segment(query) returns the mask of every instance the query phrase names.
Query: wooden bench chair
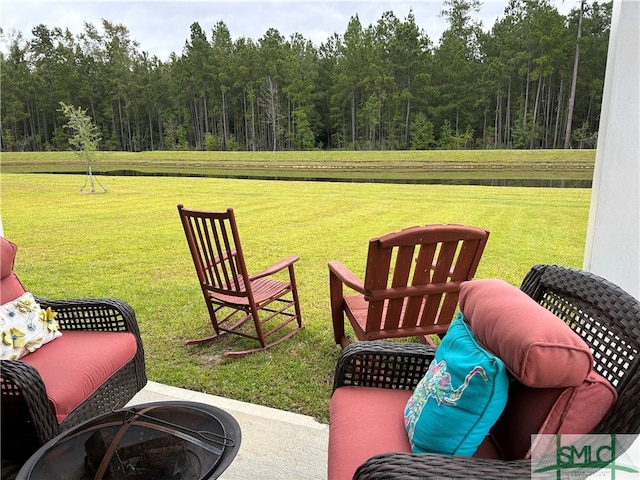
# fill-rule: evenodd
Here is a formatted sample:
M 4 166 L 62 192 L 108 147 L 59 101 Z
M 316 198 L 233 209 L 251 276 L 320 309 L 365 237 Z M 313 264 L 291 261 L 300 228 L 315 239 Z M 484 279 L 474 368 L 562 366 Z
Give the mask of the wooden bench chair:
M 441 335 L 445 333 L 455 314 L 460 284 L 474 276 L 484 250 L 489 234 L 487 230 L 463 225 L 429 225 L 409 228 L 370 240 L 364 282 L 340 262 L 333 261 L 328 264 L 330 276 L 330 299 L 335 342 L 344 347 L 350 343 L 345 331 L 344 316 L 349 320 L 358 340 L 375 340 L 415 336 L 429 342 L 428 336 L 434 334 Z M 356 293 L 345 294 L 344 286 Z

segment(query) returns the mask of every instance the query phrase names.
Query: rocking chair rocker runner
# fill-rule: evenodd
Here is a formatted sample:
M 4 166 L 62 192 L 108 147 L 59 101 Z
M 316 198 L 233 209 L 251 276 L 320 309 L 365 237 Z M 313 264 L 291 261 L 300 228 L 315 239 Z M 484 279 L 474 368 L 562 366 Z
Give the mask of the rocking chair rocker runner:
M 204 338 L 185 341 L 186 345 L 199 344 L 211 341 L 226 333 L 231 333 L 259 341 L 260 347 L 249 350 L 226 352 L 226 357 L 239 357 L 267 349 L 284 341 L 303 329 L 293 264 L 298 260 L 299 256 L 289 256 L 259 273 L 252 275 L 248 274 L 233 210 L 230 208 L 223 212 L 214 212 L 187 210 L 180 204 L 178 209 L 189 247 L 208 310 L 215 335 Z M 296 322 L 295 328 L 281 335 L 269 342 L 271 336 L 292 322 Z M 239 328 L 249 320 L 253 320 L 256 334 L 247 333 Z M 268 278 L 284 269 L 288 270 L 289 281 Z M 267 329 L 266 323 L 273 320 L 278 324 Z
M 357 278 L 347 267 L 336 261 L 328 263 L 330 277 L 330 298 L 335 342 L 345 348 L 350 342 L 345 332 L 344 317 L 348 318 L 359 340 L 375 340 L 415 336 L 425 343 L 431 343 L 427 335 L 444 335 L 455 314 L 461 282 L 473 279 L 490 233 L 486 230 L 463 225 L 428 225 L 412 227 L 370 240 L 364 282 Z M 344 295 L 343 286 L 353 290 L 355 294 Z

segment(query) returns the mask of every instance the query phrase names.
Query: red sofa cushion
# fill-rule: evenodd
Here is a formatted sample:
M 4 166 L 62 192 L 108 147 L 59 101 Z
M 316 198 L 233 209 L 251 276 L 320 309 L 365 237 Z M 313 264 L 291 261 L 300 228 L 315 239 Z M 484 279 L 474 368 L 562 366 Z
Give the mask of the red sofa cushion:
M 62 422 L 72 411 L 82 403 L 116 372 L 134 358 L 137 348 L 135 336 L 128 332 L 71 331 L 66 329 L 63 336 L 20 359 L 37 369 L 46 387 L 47 393 L 58 422 Z
M 351 480 L 358 467 L 374 455 L 391 452 L 400 452 L 411 453 L 411 447 L 403 420 L 404 408 L 413 391 L 354 386 L 346 386 L 336 389 L 331 399 L 330 408 L 328 456 L 328 480 Z M 481 458 L 499 458 L 498 453 L 488 435 L 473 456 Z
M 392 451 L 411 452 L 411 447 L 404 423 L 403 415 L 405 406 L 412 392 L 407 390 L 398 390 L 353 386 L 346 386 L 336 389 L 331 399 L 330 408 L 328 458 L 328 480 L 352 479 L 357 467 L 374 455 Z
M 546 418 L 544 423 L 539 433 L 544 434 L 585 434 L 591 432 L 601 421 L 617 400 L 617 391 L 607 380 L 596 372 L 592 370 L 581 386 L 565 389 Z
M 465 282 L 461 285 L 459 301 L 460 309 L 469 323 L 473 332 L 480 343 L 504 362 L 508 370 L 525 385 L 540 388 L 547 388 L 580 386 L 591 370 L 593 361 L 590 349 L 581 337 L 551 312 L 540 305 L 522 291 L 504 281 L 496 279 L 484 279 Z
M 15 244 L 7 240 L 3 237 L 0 237 L 0 304 L 4 304 L 16 299 L 26 292 L 24 287 L 13 271 L 17 247 Z
M 529 458 L 531 451 L 531 435 L 540 434 L 585 434 L 591 432 L 617 400 L 617 392 L 606 379 L 595 372 L 591 372 L 580 386 L 563 388 L 536 388 L 525 386 L 516 380 L 512 381 L 509 391 L 509 400 L 502 415 L 491 430 L 491 435 L 502 457 L 506 460 Z
M 529 458 L 532 434 L 586 434 L 593 430 L 618 398 L 616 391 L 607 380 L 592 370 L 593 359 L 590 349 L 583 339 L 564 322 L 516 287 L 496 278 L 464 282 L 461 287 L 460 307 L 478 340 L 483 346 L 501 358 L 515 378 L 510 385 L 507 404 L 502 415 L 491 430 L 491 435 L 505 460 Z

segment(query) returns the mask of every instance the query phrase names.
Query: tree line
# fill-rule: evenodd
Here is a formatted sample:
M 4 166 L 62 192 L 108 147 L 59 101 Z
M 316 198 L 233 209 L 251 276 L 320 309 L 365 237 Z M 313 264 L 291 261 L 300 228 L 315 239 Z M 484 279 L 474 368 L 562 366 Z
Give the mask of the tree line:
M 286 39 L 272 27 L 260 39 L 234 38 L 223 21 L 215 24 L 208 34 L 197 21 L 192 24 L 182 52 L 163 61 L 141 49 L 124 25 L 104 20 L 98 28 L 88 22 L 77 36 L 62 28 L 38 25 L 27 42 L 21 32 L 0 32 L 7 47 L 1 54 L 0 138 L 2 151 L 68 150 L 69 131 L 65 131 L 61 102 L 86 110 L 101 132 L 100 149 L 124 151 L 167 150 L 245 150 L 250 151 L 336 149 L 382 150 L 389 149 L 551 148 L 594 148 L 597 137 L 609 35 L 612 3 L 580 1 L 565 17 L 547 0 L 511 0 L 490 30 L 473 17 L 480 7 L 480 0 L 444 0 L 441 14 L 448 25 L 436 45 L 411 12 L 402 20 L 389 10 L 374 24 L 364 27 L 356 14 L 351 18 L 343 34 L 336 33 L 318 46 L 297 32 Z

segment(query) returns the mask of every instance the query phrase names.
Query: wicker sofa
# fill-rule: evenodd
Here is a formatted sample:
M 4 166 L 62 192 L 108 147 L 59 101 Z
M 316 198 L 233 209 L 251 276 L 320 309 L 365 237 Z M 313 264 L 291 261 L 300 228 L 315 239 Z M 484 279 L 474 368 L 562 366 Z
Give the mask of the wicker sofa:
M 35 297 L 42 310 L 52 308 L 62 336 L 17 360 L 3 359 L 0 364 L 2 451 L 2 459 L 20 463 L 30 456 L 35 450 L 61 432 L 89 419 L 125 405 L 146 383 L 144 350 L 134 311 L 126 302 L 116 299 L 89 299 L 51 300 Z M 3 306 L 20 295 L 24 288 L 13 271 L 13 262 L 18 247 L 0 236 L 2 251 L 2 264 L 1 293 Z
M 593 355 L 593 370 L 610 382 L 617 392 L 617 401 L 591 432 L 596 433 L 640 434 L 640 408 L 637 403 L 640 396 L 640 302 L 611 283 L 593 274 L 568 268 L 549 265 L 537 265 L 532 268 L 522 283 L 521 290 L 565 322 L 585 340 Z M 436 352 L 436 347 L 416 344 L 381 342 L 357 342 L 343 350 L 336 368 L 331 410 L 332 417 L 336 413 L 334 402 L 338 390 L 347 386 L 371 387 L 371 392 L 383 389 L 403 397 L 403 403 L 425 374 Z M 392 446 L 387 450 L 384 445 L 376 445 L 377 454 L 354 461 L 354 479 L 398 478 L 407 479 L 430 478 L 529 478 L 531 474 L 531 461 L 526 458 L 482 458 L 482 451 L 473 456 L 452 456 L 428 453 L 420 454 L 412 453 L 410 448 L 399 451 Z M 361 388 L 362 398 L 359 404 L 343 403 L 340 408 L 353 409 L 346 416 L 370 417 L 362 421 L 374 422 L 377 429 L 399 432 L 404 429 L 401 413 L 370 415 L 366 388 Z M 349 457 L 349 445 L 371 442 L 371 438 L 358 438 L 357 428 L 350 428 L 344 438 L 335 438 L 333 417 L 330 422 L 329 449 L 330 480 L 346 477 L 331 474 L 335 453 Z M 395 434 L 378 436 L 382 444 Z

